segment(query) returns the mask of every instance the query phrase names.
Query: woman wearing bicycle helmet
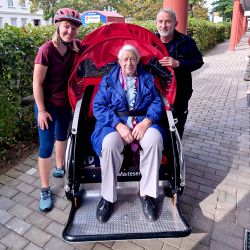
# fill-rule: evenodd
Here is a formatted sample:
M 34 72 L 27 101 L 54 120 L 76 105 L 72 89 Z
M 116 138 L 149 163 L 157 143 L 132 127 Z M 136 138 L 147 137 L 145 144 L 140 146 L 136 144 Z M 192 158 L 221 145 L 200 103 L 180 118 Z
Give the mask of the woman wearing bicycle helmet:
M 33 86 L 33 91 L 35 102 L 35 114 L 38 127 L 39 139 L 39 149 L 38 166 L 40 174 L 42 188 L 40 194 L 39 210 L 44 211 L 48 211 L 53 208 L 51 191 L 49 184 L 49 177 L 51 169 L 51 157 L 55 142 L 56 165 L 53 171 L 53 176 L 59 178 L 64 176 L 64 158 L 66 145 L 67 133 L 71 117 L 71 110 L 69 104 L 67 92 L 67 84 L 73 64 L 74 56 L 78 51 L 79 42 L 76 38 L 78 29 L 82 23 L 78 12 L 69 8 L 63 8 L 56 11 L 55 20 L 56 30 L 51 40 L 44 43 L 39 49 L 34 61 Z

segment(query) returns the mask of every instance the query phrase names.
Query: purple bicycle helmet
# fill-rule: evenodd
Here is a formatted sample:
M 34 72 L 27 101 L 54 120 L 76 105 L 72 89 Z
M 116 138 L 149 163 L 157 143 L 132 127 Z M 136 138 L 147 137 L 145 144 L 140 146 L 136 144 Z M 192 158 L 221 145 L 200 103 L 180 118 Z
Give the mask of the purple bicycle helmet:
M 65 21 L 71 21 L 75 23 L 80 26 L 81 24 L 82 26 L 82 21 L 81 21 L 79 13 L 77 11 L 70 8 L 62 8 L 58 10 L 57 11 L 55 15 L 55 24 L 56 22 Z

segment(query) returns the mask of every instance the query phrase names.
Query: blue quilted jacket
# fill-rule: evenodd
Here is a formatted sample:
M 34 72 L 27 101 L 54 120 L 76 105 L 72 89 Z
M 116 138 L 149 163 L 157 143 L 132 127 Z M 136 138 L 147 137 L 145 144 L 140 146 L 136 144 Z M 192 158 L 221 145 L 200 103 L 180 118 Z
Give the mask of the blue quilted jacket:
M 116 131 L 115 127 L 119 122 L 126 123 L 128 117 L 126 116 L 119 117 L 116 113 L 118 111 L 129 111 L 128 103 L 126 98 L 126 94 L 122 88 L 119 78 L 120 66 L 116 65 L 106 76 L 104 76 L 100 84 L 99 89 L 95 97 L 93 105 L 93 112 L 96 119 L 96 123 L 94 131 L 91 137 L 92 144 L 95 151 L 99 156 L 101 152 L 102 142 L 105 136 L 110 133 Z M 163 136 L 164 142 L 166 137 L 165 128 L 160 123 L 164 111 L 162 101 L 154 84 L 154 79 L 152 75 L 143 70 L 139 63 L 137 70 L 139 79 L 138 84 L 136 100 L 134 108 L 134 111 L 140 111 L 145 112 L 145 116 L 137 116 L 139 122 L 143 120 L 146 117 L 150 118 L 153 123 L 151 126 L 159 130 Z

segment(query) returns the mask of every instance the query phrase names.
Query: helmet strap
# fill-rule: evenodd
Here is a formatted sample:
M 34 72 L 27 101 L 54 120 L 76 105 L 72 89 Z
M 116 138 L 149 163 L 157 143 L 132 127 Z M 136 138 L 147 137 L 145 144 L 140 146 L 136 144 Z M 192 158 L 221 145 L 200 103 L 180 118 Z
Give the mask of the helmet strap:
M 70 46 L 74 43 L 72 42 L 74 41 L 68 42 L 63 41 L 60 37 L 61 41 L 61 45 L 62 44 L 66 46 Z

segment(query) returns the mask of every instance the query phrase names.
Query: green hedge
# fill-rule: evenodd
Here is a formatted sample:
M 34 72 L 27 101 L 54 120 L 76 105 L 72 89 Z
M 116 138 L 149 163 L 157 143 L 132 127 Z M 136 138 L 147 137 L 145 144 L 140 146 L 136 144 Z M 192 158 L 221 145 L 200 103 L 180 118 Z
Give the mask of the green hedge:
M 36 49 L 32 38 L 27 34 L 26 30 L 10 26 L 5 26 L 5 28 L 0 30 L 0 93 L 1 97 L 0 102 L 0 153 L 2 153 L 16 140 L 22 139 L 23 127 L 24 129 L 23 111 L 20 104 L 21 97 L 29 94 L 32 90 L 32 79 L 33 57 L 35 53 Z
M 222 42 L 230 37 L 231 25 L 232 24 L 228 23 L 215 24 L 211 22 L 203 20 L 201 20 L 193 18 L 189 18 L 188 27 L 188 34 L 192 37 L 193 37 L 196 42 L 198 47 L 202 53 L 212 48 L 218 43 Z
M 35 55 L 40 45 L 50 38 L 55 30 L 54 26 L 35 27 L 29 26 L 21 28 L 6 25 L 4 28 L 0 29 L 0 118 L 0 155 L 4 153 L 16 140 L 37 140 L 33 111 L 33 107 L 21 107 L 21 98 L 32 94 L 32 83 L 33 63 Z M 216 25 L 209 22 L 195 19 L 189 19 L 188 28 L 188 34 L 192 36 L 196 41 L 200 50 L 203 52 L 211 48 L 217 43 L 229 38 L 230 28 L 230 24 L 222 24 Z M 81 39 L 87 34 L 102 24 L 96 24 L 80 28 L 78 37 Z M 155 32 L 155 21 L 146 22 L 136 22 L 136 24 L 143 26 L 151 31 Z
M 195 18 L 189 18 L 188 20 L 187 31 L 188 35 L 194 38 L 200 51 L 203 53 L 208 50 L 212 48 L 218 43 L 222 42 L 230 37 L 231 25 L 230 23 L 223 23 L 217 24 L 204 20 L 197 19 Z M 148 21 L 144 22 L 143 21 L 139 21 L 134 23 L 137 24 L 146 28 L 154 32 L 156 31 L 155 25 L 155 21 Z

